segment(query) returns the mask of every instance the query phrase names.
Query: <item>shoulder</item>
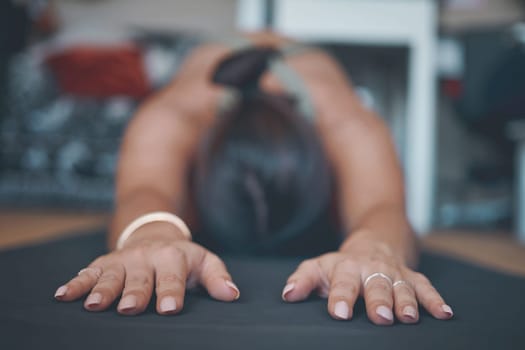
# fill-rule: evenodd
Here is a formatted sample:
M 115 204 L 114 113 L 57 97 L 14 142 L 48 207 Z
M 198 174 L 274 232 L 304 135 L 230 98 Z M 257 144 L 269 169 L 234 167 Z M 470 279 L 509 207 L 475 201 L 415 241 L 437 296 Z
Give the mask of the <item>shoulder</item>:
M 312 49 L 305 51 L 299 55 L 287 57 L 287 62 L 298 74 L 305 85 L 313 102 L 317 116 L 316 120 L 324 126 L 333 124 L 337 125 L 343 122 L 347 122 L 353 119 L 360 119 L 363 115 L 362 111 L 363 107 L 352 85 L 350 78 L 339 62 L 327 52 L 317 47 L 312 47 Z

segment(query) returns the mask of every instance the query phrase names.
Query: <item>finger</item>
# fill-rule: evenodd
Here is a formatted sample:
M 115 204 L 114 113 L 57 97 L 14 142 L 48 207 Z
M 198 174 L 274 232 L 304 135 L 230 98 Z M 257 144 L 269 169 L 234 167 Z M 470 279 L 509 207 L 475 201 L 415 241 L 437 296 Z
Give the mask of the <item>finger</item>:
M 113 264 L 105 267 L 99 279 L 84 302 L 84 307 L 90 311 L 100 311 L 106 309 L 121 293 L 124 285 L 125 271 L 124 266 L 120 264 Z
M 138 261 L 135 261 L 131 264 L 126 265 L 126 270 L 123 290 L 121 299 L 117 307 L 118 312 L 124 315 L 133 315 L 138 314 L 144 311 L 149 303 L 152 294 L 153 288 L 154 271 L 152 267 Z
M 361 280 L 359 270 L 357 266 L 351 262 L 344 261 L 337 264 L 331 277 L 330 284 L 330 290 L 328 300 L 328 312 L 334 319 L 345 320 L 352 318 L 354 305 L 360 293 Z
M 415 288 L 416 297 L 419 301 L 422 306 L 437 319 L 449 319 L 453 316 L 453 312 L 450 306 L 446 304 L 441 296 L 426 277 L 420 273 L 416 273 L 412 279 L 412 283 Z
M 154 263 L 156 274 L 156 289 L 157 302 L 156 309 L 159 314 L 173 314 L 181 311 L 183 307 L 188 271 L 187 261 L 184 252 L 176 248 L 168 248 L 158 253 Z
M 64 285 L 59 287 L 55 293 L 55 298 L 60 301 L 72 301 L 77 299 L 81 297 L 86 294 L 94 287 L 102 273 L 102 267 L 98 266 L 90 266 L 90 267 L 83 269 L 79 272 L 77 276 L 72 279 Z
M 207 290 L 211 297 L 223 301 L 233 301 L 239 299 L 240 296 L 240 292 L 237 286 L 232 282 L 232 278 L 228 272 L 226 267 L 222 260 L 216 255 L 209 252 L 205 252 L 205 256 L 202 262 L 198 277 L 199 281 Z
M 370 279 L 364 288 L 364 295 L 367 314 L 370 320 L 377 325 L 389 325 L 393 323 L 393 314 L 392 310 L 393 306 L 393 297 L 391 280 L 378 276 L 377 277 Z
M 289 302 L 297 302 L 306 299 L 314 289 L 318 289 L 328 288 L 328 281 L 323 284 L 321 268 L 317 259 L 309 259 L 301 263 L 293 274 L 289 276 L 287 283 L 282 292 L 282 300 Z
M 394 300 L 395 312 L 396 316 L 401 322 L 406 323 L 415 323 L 418 321 L 419 317 L 417 309 L 417 302 L 415 294 L 414 289 L 409 282 L 402 280 L 397 281 L 393 286 Z

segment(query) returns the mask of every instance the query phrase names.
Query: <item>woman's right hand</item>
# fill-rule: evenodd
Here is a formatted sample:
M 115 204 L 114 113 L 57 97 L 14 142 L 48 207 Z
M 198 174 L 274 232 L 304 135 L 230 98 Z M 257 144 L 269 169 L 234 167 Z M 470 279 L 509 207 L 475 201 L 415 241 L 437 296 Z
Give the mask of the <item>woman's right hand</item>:
M 207 290 L 210 296 L 218 300 L 230 302 L 239 298 L 240 294 L 225 266 L 220 258 L 203 247 L 188 240 L 174 239 L 142 239 L 126 243 L 123 248 L 99 257 L 66 284 L 58 288 L 54 297 L 60 301 L 73 301 L 89 293 L 83 305 L 88 311 L 101 311 L 107 309 L 117 298 L 121 297 L 117 309 L 119 313 L 126 315 L 136 315 L 146 310 L 154 291 L 156 295 L 156 309 L 159 314 L 175 314 L 183 309 L 185 290 L 200 284 Z

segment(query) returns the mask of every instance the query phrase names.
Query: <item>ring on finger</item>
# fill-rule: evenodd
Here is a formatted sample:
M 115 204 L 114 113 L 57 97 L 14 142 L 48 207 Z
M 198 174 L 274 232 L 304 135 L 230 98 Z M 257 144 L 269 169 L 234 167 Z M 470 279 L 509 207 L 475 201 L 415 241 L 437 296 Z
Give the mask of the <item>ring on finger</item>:
M 96 275 L 97 279 L 101 277 L 101 273 L 100 269 L 91 267 L 87 267 L 80 270 L 77 274 L 79 276 L 84 273 L 88 272 L 89 271 L 94 271 L 92 272 Z
M 403 280 L 399 280 L 395 282 L 394 282 L 392 286 L 394 289 L 397 286 L 404 284 L 408 286 L 406 287 L 411 287 L 411 286 L 407 281 Z
M 368 276 L 365 280 L 363 284 L 366 289 L 367 284 L 374 278 L 379 277 L 384 279 L 388 281 L 390 285 L 393 285 L 393 282 L 391 278 L 387 275 L 381 272 L 377 272 Z

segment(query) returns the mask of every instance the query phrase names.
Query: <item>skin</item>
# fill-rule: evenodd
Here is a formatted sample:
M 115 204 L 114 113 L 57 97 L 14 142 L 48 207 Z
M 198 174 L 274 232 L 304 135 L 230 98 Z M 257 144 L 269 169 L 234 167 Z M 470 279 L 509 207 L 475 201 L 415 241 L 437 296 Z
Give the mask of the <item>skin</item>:
M 316 126 L 336 176 L 341 216 L 347 237 L 338 250 L 304 261 L 287 280 L 282 295 L 284 302 L 304 301 L 313 291 L 327 298 L 327 311 L 336 320 L 348 320 L 352 318 L 355 301 L 364 296 L 368 318 L 376 325 L 391 325 L 396 318 L 403 323 L 418 323 L 418 304 L 436 318 L 445 320 L 452 317 L 452 311 L 426 277 L 414 270 L 418 257 L 417 240 L 406 218 L 403 178 L 389 131 L 381 119 L 361 104 L 337 62 L 319 49 L 286 58 L 287 62 L 303 79 L 316 107 Z M 188 199 L 187 173 L 200 139 L 214 120 L 221 89 L 208 81 L 218 61 L 231 51 L 220 44 L 207 44 L 194 50 L 172 83 L 141 106 L 127 128 L 121 150 L 117 174 L 116 208 L 108 239 L 109 248 L 113 249 L 120 234 L 129 223 L 141 215 L 154 211 L 168 211 L 177 214 L 192 226 L 191 204 Z M 157 312 L 161 314 L 176 314 L 183 309 L 185 290 L 199 284 L 206 288 L 212 298 L 228 302 L 236 300 L 240 293 L 221 259 L 205 248 L 192 242 L 173 225 L 162 221 L 142 226 L 130 236 L 123 247 L 98 258 L 66 284 L 57 290 L 56 298 L 61 301 L 73 301 L 86 295 L 85 308 L 90 311 L 106 310 L 119 296 L 118 312 L 125 315 L 134 315 L 143 312 L 153 294 L 157 296 Z M 248 34 L 249 39 L 257 45 L 283 46 L 287 39 L 265 32 Z M 261 80 L 262 89 L 273 92 L 282 92 L 283 88 L 275 77 L 268 73 Z M 394 286 L 388 279 L 378 276 L 364 283 L 368 276 L 380 271 L 394 281 L 405 281 Z

